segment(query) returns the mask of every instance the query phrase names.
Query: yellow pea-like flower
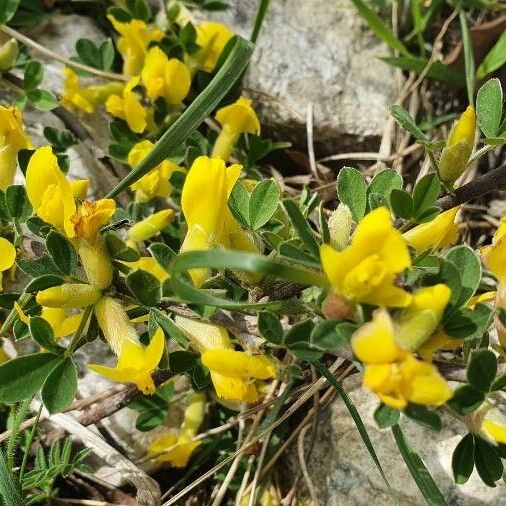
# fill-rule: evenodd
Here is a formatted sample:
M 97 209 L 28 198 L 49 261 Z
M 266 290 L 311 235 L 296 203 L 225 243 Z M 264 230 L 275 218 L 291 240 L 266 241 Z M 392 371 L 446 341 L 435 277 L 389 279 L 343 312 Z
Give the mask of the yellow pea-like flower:
M 53 154 L 50 146 L 45 146 L 35 151 L 28 164 L 26 174 L 26 186 L 27 194 L 36 214 L 42 219 L 55 227 L 70 238 L 76 237 L 72 218 L 76 212 L 76 206 L 72 187 L 59 167 L 56 156 Z
M 22 149 L 27 149 L 32 147 L 31 141 L 25 131 L 22 119 L 21 111 L 16 107 L 5 107 L 0 105 L 0 190 L 4 190 L 13 182 L 17 166 L 17 158 L 18 152 Z
M 131 189 L 136 192 L 136 199 L 140 202 L 146 202 L 156 197 L 160 197 L 165 198 L 170 196 L 172 189 L 169 179 L 174 172 L 179 171 L 184 172 L 184 169 L 175 163 L 169 160 L 164 160 L 158 165 L 131 186 Z M 150 140 L 143 140 L 133 146 L 128 155 L 128 163 L 133 169 L 148 155 L 155 145 Z
M 114 381 L 134 383 L 145 394 L 151 394 L 155 392 L 155 386 L 151 374 L 156 368 L 162 356 L 165 344 L 165 339 L 162 329 L 157 329 L 148 345 L 144 346 L 139 342 L 139 338 L 124 309 L 119 302 L 109 297 L 104 297 L 95 305 L 94 310 L 100 327 L 109 344 L 118 357 L 117 365 L 113 368 L 97 364 L 87 364 L 90 369 Z
M 157 235 L 171 223 L 174 217 L 174 212 L 170 209 L 165 209 L 148 216 L 148 217 L 132 226 L 128 233 L 128 237 L 131 241 L 138 242 L 145 241 Z
M 149 27 L 144 21 L 137 19 L 133 19 L 128 22 L 121 22 L 117 20 L 110 14 L 108 18 L 117 32 L 121 35 L 117 42 L 117 48 L 123 58 L 123 73 L 130 76 L 138 75 L 141 72 L 150 42 L 160 41 L 164 37 L 164 32 L 160 29 Z
M 499 444 L 506 444 L 506 416 L 497 408 L 488 403 L 485 403 L 474 413 L 472 418 L 475 420 L 481 421 L 481 425 L 474 427 L 474 432 L 484 439 L 488 441 L 495 446 Z
M 239 177 L 242 167 L 236 164 L 226 168 L 225 163 L 222 159 L 202 156 L 196 159 L 188 173 L 183 187 L 181 200 L 182 210 L 188 226 L 188 231 L 181 247 L 181 252 L 200 250 L 206 250 L 218 245 L 235 250 L 255 252 L 257 248 L 252 240 L 241 228 L 232 215 L 227 204 L 229 196 L 235 183 Z M 209 274 L 207 269 L 192 269 L 190 274 L 195 285 L 200 286 L 205 282 Z
M 354 353 L 364 364 L 364 385 L 376 393 L 383 403 L 395 409 L 404 409 L 409 402 L 420 404 L 438 406 L 443 404 L 452 397 L 452 392 L 444 379 L 433 365 L 418 359 L 398 345 L 395 325 L 386 309 L 379 309 L 374 312 L 372 321 L 365 324 L 354 333 L 351 343 Z
M 395 285 L 395 277 L 411 265 L 411 260 L 406 242 L 401 233 L 394 228 L 391 221 L 390 213 L 387 208 L 381 207 L 372 211 L 361 220 L 353 236 L 351 244 L 341 251 L 337 251 L 327 244 L 322 245 L 320 250 L 322 265 L 334 292 L 349 301 L 355 303 L 363 303 L 393 307 L 406 307 L 411 303 L 412 295 Z
M 64 284 L 42 290 L 37 293 L 36 299 L 37 303 L 43 306 L 51 308 L 84 308 L 93 305 L 100 299 L 101 295 L 100 290 L 93 286 L 87 284 L 77 283 L 64 283 Z
M 443 148 L 439 162 L 438 170 L 441 181 L 448 187 L 452 187 L 456 180 L 463 174 L 467 167 L 468 162 L 474 148 L 475 141 L 476 121 L 476 115 L 473 106 L 468 106 L 466 110 L 461 116 L 458 121 L 454 123 L 444 149 Z
M 250 133 L 258 135 L 260 132 L 260 122 L 251 104 L 251 100 L 241 97 L 234 103 L 218 110 L 215 116 L 215 118 L 223 128 L 217 138 L 213 147 L 212 156 L 222 159 L 226 161 L 230 158 L 233 148 L 242 133 Z
M 170 276 L 153 257 L 142 257 L 138 260 L 133 262 L 122 262 L 126 265 L 133 271 L 138 270 L 142 270 L 147 272 L 151 274 L 155 277 L 162 283 L 166 281 Z
M 108 97 L 105 103 L 106 111 L 116 117 L 125 120 L 132 131 L 136 133 L 142 133 L 148 125 L 148 113 L 141 103 L 140 99 L 134 90 L 140 83 L 140 77 L 138 76 L 133 78 L 125 85 L 121 94 L 114 94 Z
M 198 57 L 202 70 L 209 72 L 213 71 L 223 50 L 228 42 L 234 35 L 232 31 L 226 26 L 217 22 L 205 22 L 197 25 L 197 37 L 196 42 L 201 48 L 199 52 Z
M 77 331 L 82 320 L 83 313 L 78 313 L 70 314 L 63 308 L 54 308 L 42 307 L 41 317 L 45 319 L 51 326 L 54 332 L 55 339 L 60 339 L 67 336 L 72 335 Z
M 420 253 L 428 249 L 439 249 L 447 247 L 455 243 L 458 238 L 458 226 L 455 220 L 459 207 L 457 206 L 436 216 L 433 220 L 416 226 L 403 234 L 408 244 Z
M 2 286 L 2 282 L 3 272 L 11 268 L 14 264 L 16 257 L 16 249 L 7 239 L 0 237 L 0 293 L 3 289 Z
M 104 104 L 111 95 L 121 94 L 125 84 L 118 82 L 112 82 L 102 85 L 97 85 L 85 87 L 80 84 L 79 77 L 72 69 L 65 67 L 63 72 L 64 76 L 64 88 L 61 101 L 64 106 L 70 109 L 79 109 L 91 115 L 97 105 Z
M 188 94 L 191 84 L 191 75 L 187 66 L 176 58 L 169 59 L 165 52 L 156 46 L 148 51 L 141 74 L 142 83 L 146 89 L 148 98 L 153 101 L 162 96 L 167 103 L 173 105 L 181 103 Z

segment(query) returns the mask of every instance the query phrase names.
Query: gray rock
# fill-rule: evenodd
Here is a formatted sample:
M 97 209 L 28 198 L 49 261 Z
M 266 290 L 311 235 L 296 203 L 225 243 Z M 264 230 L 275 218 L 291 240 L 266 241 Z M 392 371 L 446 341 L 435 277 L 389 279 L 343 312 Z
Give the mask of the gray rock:
M 342 401 L 337 399 L 320 419 L 316 442 L 307 468 L 313 480 L 321 506 L 357 506 L 365 504 L 390 504 L 386 486 L 366 449 L 351 417 Z M 401 426 L 412 447 L 419 453 L 446 500 L 447 504 L 462 506 L 472 506 L 506 503 L 506 488 L 499 483 L 496 488 L 485 487 L 475 470 L 467 484 L 459 486 L 454 484 L 451 469 L 451 459 L 454 448 L 466 432 L 465 425 L 443 413 L 443 429 L 437 433 L 403 418 Z M 412 478 L 398 450 L 390 430 L 377 428 L 373 415 L 378 403 L 377 397 L 362 387 L 357 378 L 351 378 L 343 383 L 361 415 L 387 477 L 401 504 L 410 506 L 426 504 Z
M 388 54 L 388 49 L 371 34 L 349 0 L 286 0 L 271 2 L 245 83 L 246 87 L 271 96 L 271 100 L 254 92 L 250 95 L 255 98 L 266 130 L 276 133 L 277 138 L 293 141 L 302 146 L 306 146 L 306 109 L 310 102 L 314 108 L 314 136 L 317 154 L 324 154 L 378 147 L 389 106 L 393 103 L 397 94 L 393 70 L 377 58 Z M 249 39 L 259 0 L 230 0 L 231 8 L 215 17 Z

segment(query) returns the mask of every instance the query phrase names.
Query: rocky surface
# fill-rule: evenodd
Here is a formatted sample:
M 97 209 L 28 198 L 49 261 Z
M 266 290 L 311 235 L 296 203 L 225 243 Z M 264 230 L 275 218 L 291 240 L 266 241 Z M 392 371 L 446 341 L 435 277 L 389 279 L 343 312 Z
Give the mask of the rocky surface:
M 318 426 L 318 433 L 315 446 L 308 464 L 308 470 L 314 482 L 321 506 L 357 506 L 367 504 L 384 505 L 391 504 L 383 481 L 363 443 L 352 419 L 342 401 L 336 400 L 323 415 Z M 451 456 L 455 447 L 466 432 L 464 425 L 447 415 L 443 415 L 443 429 L 438 432 L 432 431 L 403 418 L 401 426 L 412 447 L 419 453 L 446 500 L 451 506 L 475 506 L 506 503 L 506 488 L 499 483 L 496 488 L 485 487 L 475 470 L 467 484 L 462 486 L 454 485 L 451 468 Z M 352 378 L 344 383 L 347 391 L 359 410 L 389 481 L 403 506 L 426 505 L 399 452 L 389 429 L 378 429 L 373 418 L 373 413 L 378 404 L 377 397 L 362 388 L 358 378 Z
M 250 94 L 259 103 L 264 125 L 279 137 L 305 146 L 306 140 L 306 117 L 308 103 L 314 107 L 314 136 L 317 154 L 332 153 L 378 147 L 388 109 L 394 101 L 397 94 L 393 70 L 377 58 L 388 53 L 388 49 L 369 32 L 349 0 L 285 0 L 271 2 L 255 51 L 245 85 L 255 91 Z M 215 16 L 248 39 L 254 22 L 258 0 L 230 0 L 231 9 Z M 256 92 L 270 95 L 271 99 Z

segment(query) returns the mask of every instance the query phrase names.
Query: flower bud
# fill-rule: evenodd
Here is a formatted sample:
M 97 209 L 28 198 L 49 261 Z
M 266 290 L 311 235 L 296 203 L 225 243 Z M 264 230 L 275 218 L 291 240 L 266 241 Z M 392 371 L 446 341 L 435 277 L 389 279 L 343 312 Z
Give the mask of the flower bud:
M 476 116 L 473 106 L 469 106 L 454 125 L 447 140 L 446 145 L 441 154 L 438 170 L 441 181 L 448 187 L 452 187 L 454 183 L 465 171 L 474 146 L 476 123 Z
M 66 284 L 48 288 L 37 293 L 36 302 L 42 306 L 52 308 L 83 308 L 94 304 L 100 299 L 101 295 L 100 290 L 87 284 L 73 283 L 64 283 Z
M 166 209 L 158 212 L 135 224 L 130 230 L 128 236 L 131 241 L 138 242 L 147 240 L 158 234 L 172 222 L 175 213 L 170 209 Z
M 340 251 L 346 247 L 349 241 L 351 234 L 353 222 L 351 211 L 347 205 L 340 203 L 337 208 L 331 214 L 328 221 L 328 225 L 332 247 Z
M 325 299 L 322 304 L 322 311 L 327 318 L 332 319 L 353 319 L 353 313 L 355 308 L 355 304 L 344 297 L 338 294 L 334 293 L 330 293 Z
M 112 282 L 113 276 L 113 266 L 111 258 L 104 239 L 99 235 L 92 244 L 82 238 L 78 238 L 78 252 L 89 282 L 92 286 L 102 290 L 108 288 Z
M 19 49 L 17 41 L 15 39 L 11 39 L 0 46 L 0 72 L 4 72 L 10 69 L 13 65 L 18 55 Z

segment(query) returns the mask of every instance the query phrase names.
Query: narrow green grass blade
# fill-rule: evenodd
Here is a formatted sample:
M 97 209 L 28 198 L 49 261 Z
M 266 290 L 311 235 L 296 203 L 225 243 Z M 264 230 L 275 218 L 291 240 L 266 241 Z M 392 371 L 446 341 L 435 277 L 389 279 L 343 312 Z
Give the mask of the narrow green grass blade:
M 466 19 L 464 10 L 459 10 L 459 16 L 463 45 L 465 65 L 466 85 L 468 97 L 468 101 L 471 106 L 474 106 L 475 73 L 475 65 L 472 41 Z
M 253 30 L 250 39 L 253 44 L 256 44 L 268 9 L 270 4 L 270 0 L 260 0 L 260 1 L 256 16 Z
M 159 140 L 151 152 L 142 160 L 140 164 L 116 185 L 106 197 L 112 198 L 116 196 L 128 187 L 137 181 L 164 160 L 204 121 L 242 75 L 249 63 L 252 53 L 252 44 L 238 36 L 228 57 L 223 65 L 209 84 Z
M 311 363 L 321 375 L 324 376 L 335 389 L 343 400 L 348 410 L 354 421 L 362 439 L 370 455 L 382 477 L 387 487 L 390 497 L 395 504 L 398 504 L 398 500 L 395 493 L 391 487 L 379 460 L 369 436 L 367 430 L 357 409 L 353 402 L 344 389 L 341 384 L 321 362 L 315 361 Z
M 402 42 L 397 38 L 387 26 L 363 0 L 352 0 L 352 1 L 359 13 L 361 15 L 375 35 L 393 49 L 405 56 L 410 56 L 409 52 Z
M 410 472 L 420 491 L 429 505 L 446 505 L 446 502 L 437 485 L 434 481 L 422 460 L 416 452 L 411 447 L 399 425 L 395 424 L 391 428 L 397 445 L 404 460 Z
M 506 30 L 501 36 L 497 42 L 488 53 L 482 62 L 477 71 L 476 75 L 477 79 L 482 79 L 488 74 L 498 69 L 503 66 L 506 62 Z
M 10 471 L 7 467 L 5 459 L 2 451 L 0 449 L 0 494 L 3 499 L 3 504 L 11 506 L 23 506 L 24 503 L 17 487 L 12 478 L 12 475 Z

